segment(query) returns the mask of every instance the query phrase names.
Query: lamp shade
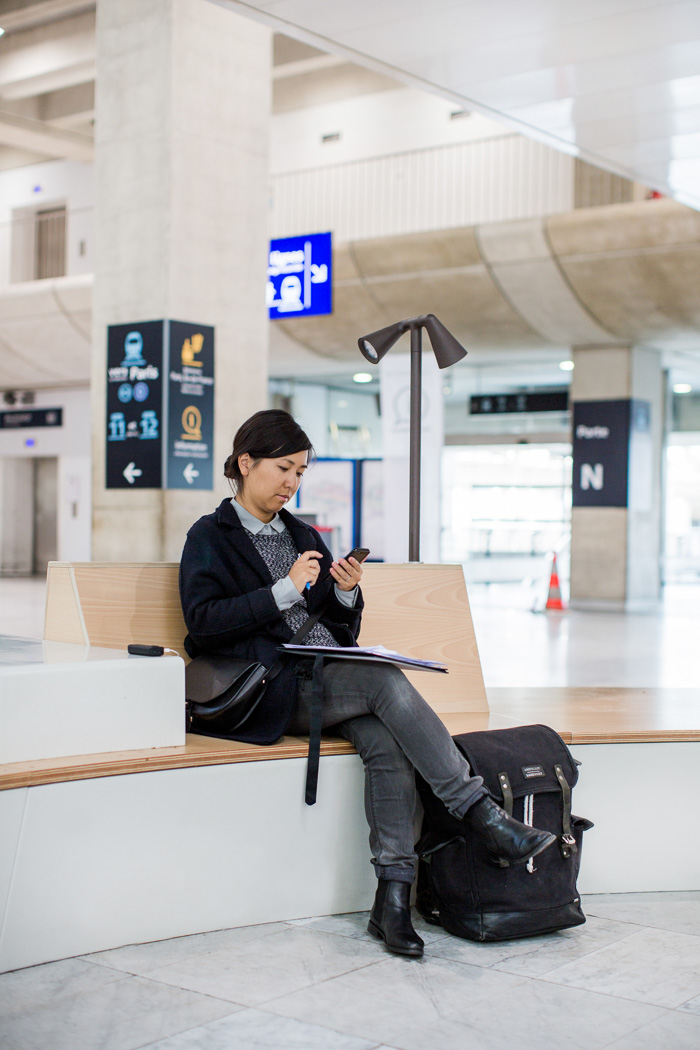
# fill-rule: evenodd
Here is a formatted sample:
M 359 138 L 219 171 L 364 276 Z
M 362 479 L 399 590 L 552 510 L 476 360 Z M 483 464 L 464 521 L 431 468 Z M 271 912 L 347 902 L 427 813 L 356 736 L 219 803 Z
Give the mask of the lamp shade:
M 404 332 L 408 330 L 408 325 L 402 321 L 362 337 L 358 341 L 359 348 L 366 359 L 373 363 L 378 363 L 398 340 Z
M 427 314 L 422 320 L 429 337 L 439 368 L 443 369 L 456 363 L 467 355 L 467 350 L 462 346 L 442 323 L 432 314 Z

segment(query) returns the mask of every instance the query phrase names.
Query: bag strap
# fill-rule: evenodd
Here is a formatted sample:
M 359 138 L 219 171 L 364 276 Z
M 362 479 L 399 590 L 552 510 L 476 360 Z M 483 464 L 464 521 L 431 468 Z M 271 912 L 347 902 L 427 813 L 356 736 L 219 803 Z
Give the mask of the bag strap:
M 554 770 L 560 785 L 562 793 L 563 810 L 562 817 L 562 834 L 560 844 L 560 850 L 563 858 L 567 859 L 572 853 L 577 852 L 576 842 L 571 829 L 571 789 L 564 775 L 563 768 L 560 764 L 555 764 Z
M 323 683 L 324 654 L 318 653 L 314 658 L 312 681 L 312 694 L 309 727 L 309 742 L 305 796 L 305 803 L 310 806 L 316 803 L 318 775 L 320 760 L 320 747 L 322 723 Z
M 511 784 L 507 772 L 501 772 L 499 775 L 499 783 L 501 788 L 503 799 L 503 808 L 508 815 L 512 817 L 513 813 L 513 794 Z
M 317 612 L 309 616 L 293 636 L 288 644 L 292 644 L 296 645 L 300 644 L 319 620 L 325 611 L 325 602 L 323 607 Z M 275 678 L 280 672 L 284 665 L 284 656 L 277 659 L 268 670 L 265 676 L 265 681 L 269 682 Z
M 499 784 L 502 792 L 503 802 L 503 808 L 509 817 L 512 817 L 513 811 L 513 795 L 511 783 L 507 772 L 499 772 Z M 498 865 L 502 868 L 506 868 L 510 866 L 510 862 L 502 857 L 498 857 Z

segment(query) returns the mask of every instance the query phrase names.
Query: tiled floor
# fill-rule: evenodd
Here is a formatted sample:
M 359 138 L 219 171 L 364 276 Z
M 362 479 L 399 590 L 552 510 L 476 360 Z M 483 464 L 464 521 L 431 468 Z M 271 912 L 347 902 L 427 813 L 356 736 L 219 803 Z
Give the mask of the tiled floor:
M 430 1050 L 560 1050 L 562 1045 L 579 1050 L 608 1047 L 618 1050 L 696 1050 L 700 1043 L 700 892 L 588 896 L 583 903 L 589 919 L 584 927 L 542 937 L 496 944 L 472 944 L 416 922 L 427 941 L 426 955 L 419 961 L 393 957 L 365 933 L 367 914 L 317 918 L 226 931 L 135 946 L 26 969 L 0 977 L 0 1046 L 5 1050 L 123 1050 L 140 1047 L 162 1050 L 368 1050 L 379 1047 Z
M 367 914 L 315 918 L 224 931 L 119 949 L 0 975 L 0 1049 L 7 1050 L 120 1050 L 143 1047 L 171 1050 L 355 1050 L 389 1047 L 399 1050 L 577 1050 L 696 1050 L 700 1045 L 700 890 L 695 892 L 600 895 L 584 899 L 588 922 L 584 927 L 544 937 L 487 945 L 463 941 L 417 921 L 428 947 L 420 961 L 395 958 L 365 933 Z M 473 612 L 487 684 L 696 685 L 697 588 L 668 591 L 662 610 L 646 615 L 575 613 L 553 616 L 531 614 L 519 594 L 492 588 L 472 591 Z M 38 581 L 0 580 L 0 632 L 40 636 L 43 587 Z M 508 640 L 509 661 L 502 660 L 504 637 Z

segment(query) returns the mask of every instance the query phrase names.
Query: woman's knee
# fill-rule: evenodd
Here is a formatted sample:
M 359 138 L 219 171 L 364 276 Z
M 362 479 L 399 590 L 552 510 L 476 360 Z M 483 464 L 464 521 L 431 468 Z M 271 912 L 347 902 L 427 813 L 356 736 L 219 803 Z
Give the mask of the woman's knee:
M 401 669 L 393 665 L 383 665 L 379 668 L 381 675 L 378 685 L 377 698 L 379 702 L 388 701 L 395 707 L 396 705 L 409 706 L 425 702 L 418 692 L 409 681 Z
M 396 769 L 409 770 L 413 776 L 413 767 L 407 758 L 393 735 L 380 719 L 373 715 L 368 715 L 348 720 L 342 727 L 343 735 L 350 739 L 365 764 L 379 764 Z

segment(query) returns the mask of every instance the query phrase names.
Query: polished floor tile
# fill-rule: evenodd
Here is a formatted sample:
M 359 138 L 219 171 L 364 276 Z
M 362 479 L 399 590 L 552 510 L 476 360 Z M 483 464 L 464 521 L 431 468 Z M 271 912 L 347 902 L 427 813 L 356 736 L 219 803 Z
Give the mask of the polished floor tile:
M 364 1038 L 375 1038 L 391 1046 L 403 1047 L 414 1031 L 427 1029 L 443 1020 L 465 1021 L 476 1002 L 509 997 L 521 983 L 521 979 L 489 970 L 432 957 L 415 960 L 387 955 L 381 963 L 268 1002 L 265 1009 L 309 1022 L 321 1019 L 333 1029 Z M 429 1045 L 440 1046 L 437 1038 Z
M 247 950 L 244 946 L 251 942 L 289 928 L 283 922 L 242 927 L 128 946 L 89 955 L 82 957 L 88 962 L 135 975 L 146 976 L 155 970 L 172 965 L 190 963 L 199 956 L 227 949 Z
M 137 977 L 129 977 L 90 991 L 61 998 L 52 1003 L 38 1002 L 6 1017 L 0 1030 L 0 1049 L 5 1050 L 97 1050 L 133 1050 L 157 1039 L 193 1028 L 234 1012 L 238 1008 L 230 1003 L 170 987 Z
M 464 1021 L 459 1024 L 444 1021 L 405 1033 L 397 1044 L 400 1050 L 426 1050 L 430 1047 L 438 1047 L 442 1050 L 511 1050 L 563 1050 L 595 1050 L 606 1047 L 615 1039 L 631 1033 L 641 1025 L 657 1018 L 662 1012 L 657 1008 L 628 1002 L 608 996 L 583 992 L 577 989 L 549 986 L 540 981 L 527 981 L 511 991 L 506 998 L 491 998 L 472 1004 Z
M 700 894 L 692 891 L 674 891 L 672 892 L 642 892 L 631 894 L 606 894 L 588 895 L 583 898 L 583 907 L 587 914 L 615 919 L 633 924 L 700 936 Z
M 639 929 L 633 935 L 550 972 L 544 977 L 547 981 L 645 1003 L 672 1008 L 677 1007 L 700 994 L 700 937 L 657 929 Z
M 368 937 L 363 941 L 316 932 L 297 927 L 288 927 L 281 932 L 249 942 L 242 946 L 196 956 L 186 961 L 154 969 L 148 974 L 153 980 L 213 996 L 243 1005 L 254 1006 L 286 994 L 375 963 L 383 957 L 382 947 Z
M 83 993 L 126 978 L 126 974 L 97 967 L 79 959 L 68 959 L 60 961 L 31 967 L 2 975 L 0 979 L 0 1020 L 36 1003 L 52 1003 L 59 999 Z
M 684 1016 L 677 1011 L 668 1011 L 664 1015 L 649 1023 L 640 1027 L 633 1032 L 609 1044 L 611 1050 L 696 1050 L 700 1045 L 700 1018 Z
M 151 1044 L 143 1050 L 254 1050 L 339 1050 L 377 1050 L 377 1043 L 335 1032 L 326 1027 L 297 1021 L 255 1009 L 246 1009 L 233 1015 L 181 1034 Z
M 478 943 L 454 937 L 449 937 L 429 946 L 430 955 L 491 968 L 517 975 L 529 977 L 540 976 L 633 934 L 638 928 L 625 923 L 590 917 L 585 925 L 547 935 L 493 943 Z
M 43 634 L 44 611 L 46 587 L 44 578 L 0 578 L 0 634 L 34 638 L 41 638 Z

